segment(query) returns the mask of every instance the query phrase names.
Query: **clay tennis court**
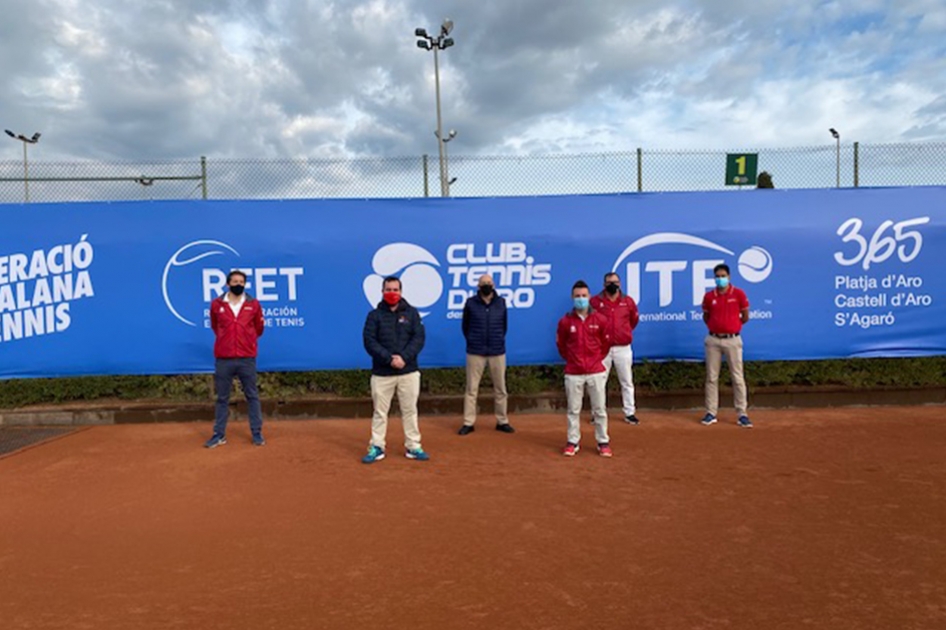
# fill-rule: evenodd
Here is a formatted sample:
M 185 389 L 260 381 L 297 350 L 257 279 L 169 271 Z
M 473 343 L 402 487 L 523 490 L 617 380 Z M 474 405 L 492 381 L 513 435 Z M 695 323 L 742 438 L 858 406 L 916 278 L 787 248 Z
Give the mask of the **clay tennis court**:
M 516 435 L 498 434 L 485 416 L 472 436 L 457 437 L 458 418 L 422 418 L 428 464 L 403 459 L 398 419 L 389 430 L 389 458 L 370 467 L 359 463 L 368 435 L 368 420 L 270 422 L 266 448 L 252 448 L 245 423 L 231 426 L 228 445 L 209 452 L 201 447 L 210 423 L 107 426 L 88 429 L 0 459 L 0 627 L 92 629 L 526 628 L 783 629 L 946 628 L 946 408 L 917 407 L 754 412 L 755 430 L 737 429 L 729 418 L 714 427 L 701 427 L 694 413 L 648 412 L 639 427 L 612 423 L 613 460 L 594 454 L 590 426 L 585 425 L 584 450 L 572 460 L 559 456 L 566 428 L 563 416 L 515 416 Z

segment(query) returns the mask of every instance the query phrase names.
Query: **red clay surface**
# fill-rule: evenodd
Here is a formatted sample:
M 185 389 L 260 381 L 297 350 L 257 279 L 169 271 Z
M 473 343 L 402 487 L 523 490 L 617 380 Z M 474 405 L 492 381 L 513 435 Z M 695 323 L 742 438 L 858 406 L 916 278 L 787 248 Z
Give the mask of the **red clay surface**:
M 639 428 L 613 422 L 614 459 L 602 459 L 593 452 L 591 428 L 585 424 L 585 449 L 573 460 L 557 455 L 566 435 L 563 416 L 515 416 L 516 435 L 499 434 L 483 416 L 474 435 L 458 437 L 458 418 L 421 419 L 429 463 L 404 460 L 398 419 L 391 422 L 388 459 L 370 467 L 359 463 L 369 433 L 368 420 L 268 423 L 266 448 L 251 447 L 245 423 L 231 426 L 228 445 L 212 451 L 201 448 L 209 423 L 95 427 L 0 461 L 0 628 L 139 629 L 159 628 L 246 629 L 375 628 L 446 629 L 460 628 L 849 629 L 942 629 L 946 621 L 946 408 L 924 407 L 755 412 L 756 429 L 738 430 L 729 416 L 713 428 L 698 425 L 695 414 L 646 412 Z

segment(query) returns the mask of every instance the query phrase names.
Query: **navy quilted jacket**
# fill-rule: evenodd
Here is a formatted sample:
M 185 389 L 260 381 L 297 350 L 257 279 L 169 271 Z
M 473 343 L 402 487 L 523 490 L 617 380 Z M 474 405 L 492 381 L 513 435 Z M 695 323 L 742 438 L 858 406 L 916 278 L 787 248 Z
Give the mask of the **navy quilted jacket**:
M 367 317 L 363 333 L 364 346 L 373 361 L 372 374 L 380 376 L 391 376 L 407 374 L 418 371 L 418 356 L 425 344 L 425 330 L 418 311 L 402 298 L 394 311 L 383 301 Z M 400 355 L 406 363 L 404 369 L 397 370 L 391 366 L 391 359 L 394 354 Z
M 462 323 L 463 332 L 467 342 L 467 353 L 472 355 L 485 356 L 497 356 L 506 354 L 505 339 L 508 328 L 507 309 L 505 299 L 496 294 L 488 305 L 478 293 L 468 299 L 464 308 Z

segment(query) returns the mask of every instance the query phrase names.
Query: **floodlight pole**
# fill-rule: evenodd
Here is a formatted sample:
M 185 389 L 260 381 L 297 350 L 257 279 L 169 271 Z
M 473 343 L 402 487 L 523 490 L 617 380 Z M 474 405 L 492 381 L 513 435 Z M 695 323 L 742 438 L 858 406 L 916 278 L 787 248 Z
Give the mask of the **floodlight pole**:
M 28 153 L 28 144 L 36 144 L 39 140 L 41 134 L 37 132 L 30 139 L 22 134 L 16 134 L 8 129 L 4 132 L 12 139 L 21 141 L 23 145 L 24 175 L 24 193 L 25 203 L 30 203 L 29 186 Z
M 840 189 L 840 134 L 834 127 L 828 130 L 836 141 L 836 187 Z
M 28 143 L 23 141 L 24 171 L 25 202 L 26 203 L 30 203 L 29 192 L 29 183 L 28 160 L 28 148 L 27 150 Z
M 439 166 L 441 193 L 442 197 L 449 197 L 451 181 L 448 175 L 445 143 L 449 140 L 443 137 L 442 113 L 440 89 L 439 62 L 439 52 L 454 45 L 454 40 L 448 37 L 453 27 L 453 22 L 448 19 L 443 22 L 438 37 L 432 37 L 422 28 L 415 29 L 415 36 L 419 38 L 417 42 L 419 48 L 433 51 L 435 70 L 435 91 L 437 126 L 435 134 L 438 140 Z

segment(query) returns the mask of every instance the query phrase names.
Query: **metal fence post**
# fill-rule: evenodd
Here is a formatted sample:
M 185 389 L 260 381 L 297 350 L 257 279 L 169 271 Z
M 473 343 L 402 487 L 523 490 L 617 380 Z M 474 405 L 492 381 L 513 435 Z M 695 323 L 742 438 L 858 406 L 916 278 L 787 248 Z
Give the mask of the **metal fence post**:
M 854 188 L 859 187 L 859 142 L 854 142 Z
M 424 154 L 422 157 L 423 177 L 424 193 L 424 197 L 429 197 L 429 180 L 428 159 L 428 155 Z
M 637 148 L 637 189 L 638 193 L 643 191 L 642 180 L 642 148 Z
M 201 164 L 201 175 L 202 197 L 203 201 L 208 199 L 207 180 L 207 165 L 205 156 L 201 156 L 200 160 Z

